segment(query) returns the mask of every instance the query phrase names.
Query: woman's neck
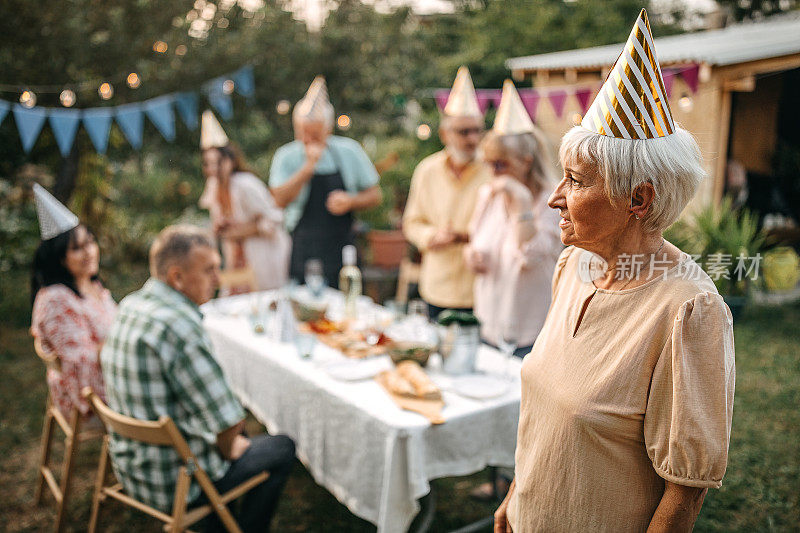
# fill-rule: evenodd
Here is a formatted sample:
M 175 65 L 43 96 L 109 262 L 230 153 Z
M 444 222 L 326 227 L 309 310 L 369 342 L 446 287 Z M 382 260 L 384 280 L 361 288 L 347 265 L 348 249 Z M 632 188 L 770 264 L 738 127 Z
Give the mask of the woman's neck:
M 608 289 L 616 287 L 634 285 L 648 280 L 652 271 L 650 267 L 652 261 L 664 259 L 661 257 L 653 257 L 657 255 L 662 256 L 669 251 L 664 250 L 666 242 L 660 232 L 646 234 L 638 233 L 625 235 L 603 248 L 591 251 L 602 258 L 606 264 L 605 273 L 593 281 L 598 288 Z M 672 250 L 666 259 L 672 259 Z
M 75 283 L 76 287 L 80 293 L 84 296 L 91 294 L 93 287 L 93 283 L 91 277 L 82 277 L 75 279 Z

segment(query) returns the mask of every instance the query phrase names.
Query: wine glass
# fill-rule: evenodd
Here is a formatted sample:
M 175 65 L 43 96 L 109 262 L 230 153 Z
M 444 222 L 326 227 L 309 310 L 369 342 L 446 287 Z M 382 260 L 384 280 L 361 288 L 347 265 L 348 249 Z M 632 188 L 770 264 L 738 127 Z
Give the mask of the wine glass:
M 411 300 L 408 304 L 408 311 L 407 313 L 409 317 L 422 317 L 426 322 L 428 319 L 428 310 L 427 305 L 424 301 L 419 299 L 414 299 L 416 300 Z
M 505 356 L 506 370 L 509 379 L 513 381 L 515 376 L 514 369 L 514 353 L 518 347 L 518 341 L 516 332 L 509 328 L 505 328 L 501 336 L 498 340 L 498 347 L 501 353 Z
M 305 283 L 314 298 L 318 298 L 322 295 L 326 282 L 324 276 L 323 265 L 321 259 L 313 258 L 306 261 L 305 266 Z

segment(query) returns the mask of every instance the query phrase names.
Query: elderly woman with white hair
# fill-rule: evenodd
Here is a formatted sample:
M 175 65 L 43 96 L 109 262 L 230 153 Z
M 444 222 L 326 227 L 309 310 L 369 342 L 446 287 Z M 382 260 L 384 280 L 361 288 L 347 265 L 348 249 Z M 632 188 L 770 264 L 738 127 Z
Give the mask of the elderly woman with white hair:
M 470 244 L 463 250 L 467 263 L 476 273 L 474 288 L 474 311 L 481 324 L 481 335 L 485 341 L 496 346 L 509 345 L 515 348 L 515 355 L 522 357 L 529 352 L 542 326 L 550 304 L 550 284 L 554 267 L 563 247 L 559 239 L 558 214 L 547 207 L 547 199 L 555 181 L 555 175 L 547 141 L 539 129 L 535 127 L 526 111 L 512 82 L 507 80 L 493 127 L 480 144 L 483 158 L 494 174 L 492 180 L 481 186 L 470 226 Z
M 540 335 L 522 367 L 522 390 L 514 482 L 495 516 L 495 531 L 689 531 L 693 526 L 708 488 L 720 487 L 726 468 L 732 415 L 735 373 L 732 316 L 711 280 L 688 255 L 663 239 L 662 232 L 675 221 L 703 178 L 699 149 L 691 135 L 673 124 L 646 16 L 643 10 L 623 53 L 580 126 L 572 129 L 563 138 L 559 155 L 565 174 L 548 201 L 560 214 L 561 241 L 568 245 L 557 262 L 552 285 L 553 302 Z

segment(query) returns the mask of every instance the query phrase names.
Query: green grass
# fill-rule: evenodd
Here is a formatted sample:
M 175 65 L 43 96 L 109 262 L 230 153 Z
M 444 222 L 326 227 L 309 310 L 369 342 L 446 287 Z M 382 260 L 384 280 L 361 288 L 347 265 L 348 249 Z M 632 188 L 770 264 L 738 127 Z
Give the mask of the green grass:
M 749 531 L 796 531 L 800 526 L 800 345 L 797 327 L 800 322 L 800 304 L 776 308 L 750 308 L 735 326 L 737 359 L 737 381 L 729 465 L 722 489 L 710 491 L 696 526 L 696 532 Z M 28 317 L 10 317 L 7 312 L 28 297 L 23 291 L 10 288 L 22 286 L 23 278 L 6 277 L 0 281 L 3 297 L 0 307 L 3 317 L 0 327 L 0 370 L 5 379 L 0 391 L 0 491 L 0 531 L 42 531 L 50 529 L 54 515 L 51 498 L 37 508 L 32 502 L 46 388 L 43 367 L 34 354 L 27 331 Z M 274 526 L 275 531 L 374 531 L 373 525 L 357 518 L 314 481 L 298 461 L 279 506 Z M 433 481 L 438 493 L 437 514 L 431 531 L 447 531 L 493 513 L 493 505 L 472 502 L 467 495 L 471 487 L 486 478 L 486 472 L 463 478 L 451 478 Z M 88 520 L 93 476 L 99 446 L 91 442 L 82 449 L 75 471 L 74 496 L 67 530 L 83 531 Z M 140 514 L 110 502 L 101 516 L 101 531 L 160 531 L 157 524 Z M 141 269 L 116 276 L 111 288 L 117 298 L 139 286 L 147 274 Z M 251 419 L 251 430 L 260 431 L 260 426 Z

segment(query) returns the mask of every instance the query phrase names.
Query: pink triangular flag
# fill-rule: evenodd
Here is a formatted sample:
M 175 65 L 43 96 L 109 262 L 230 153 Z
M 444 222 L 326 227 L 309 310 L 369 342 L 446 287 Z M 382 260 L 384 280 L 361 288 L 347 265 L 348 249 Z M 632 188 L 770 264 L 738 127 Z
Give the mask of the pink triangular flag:
M 548 92 L 548 98 L 556 114 L 559 119 L 563 114 L 564 108 L 567 96 L 567 92 L 563 90 L 554 90 Z
M 699 80 L 699 65 L 695 65 L 685 68 L 680 71 L 681 76 L 689 87 L 693 94 L 697 91 Z
M 444 112 L 443 111 L 447 104 L 449 97 L 450 89 L 439 89 L 435 91 L 435 99 L 440 111 Z
M 582 114 L 585 114 L 589 107 L 592 100 L 593 91 L 588 88 L 584 88 L 575 90 L 575 95 L 579 103 L 581 110 Z
M 536 122 L 536 116 L 538 103 L 540 96 L 537 90 L 531 89 L 523 90 L 518 91 L 521 100 L 532 121 Z
M 485 114 L 489 106 L 493 101 L 493 90 L 487 89 L 480 89 L 476 91 L 476 96 L 479 108 L 481 112 Z
M 672 87 L 676 73 L 675 69 L 667 68 L 662 68 L 662 77 L 667 94 L 668 99 L 671 94 Z

